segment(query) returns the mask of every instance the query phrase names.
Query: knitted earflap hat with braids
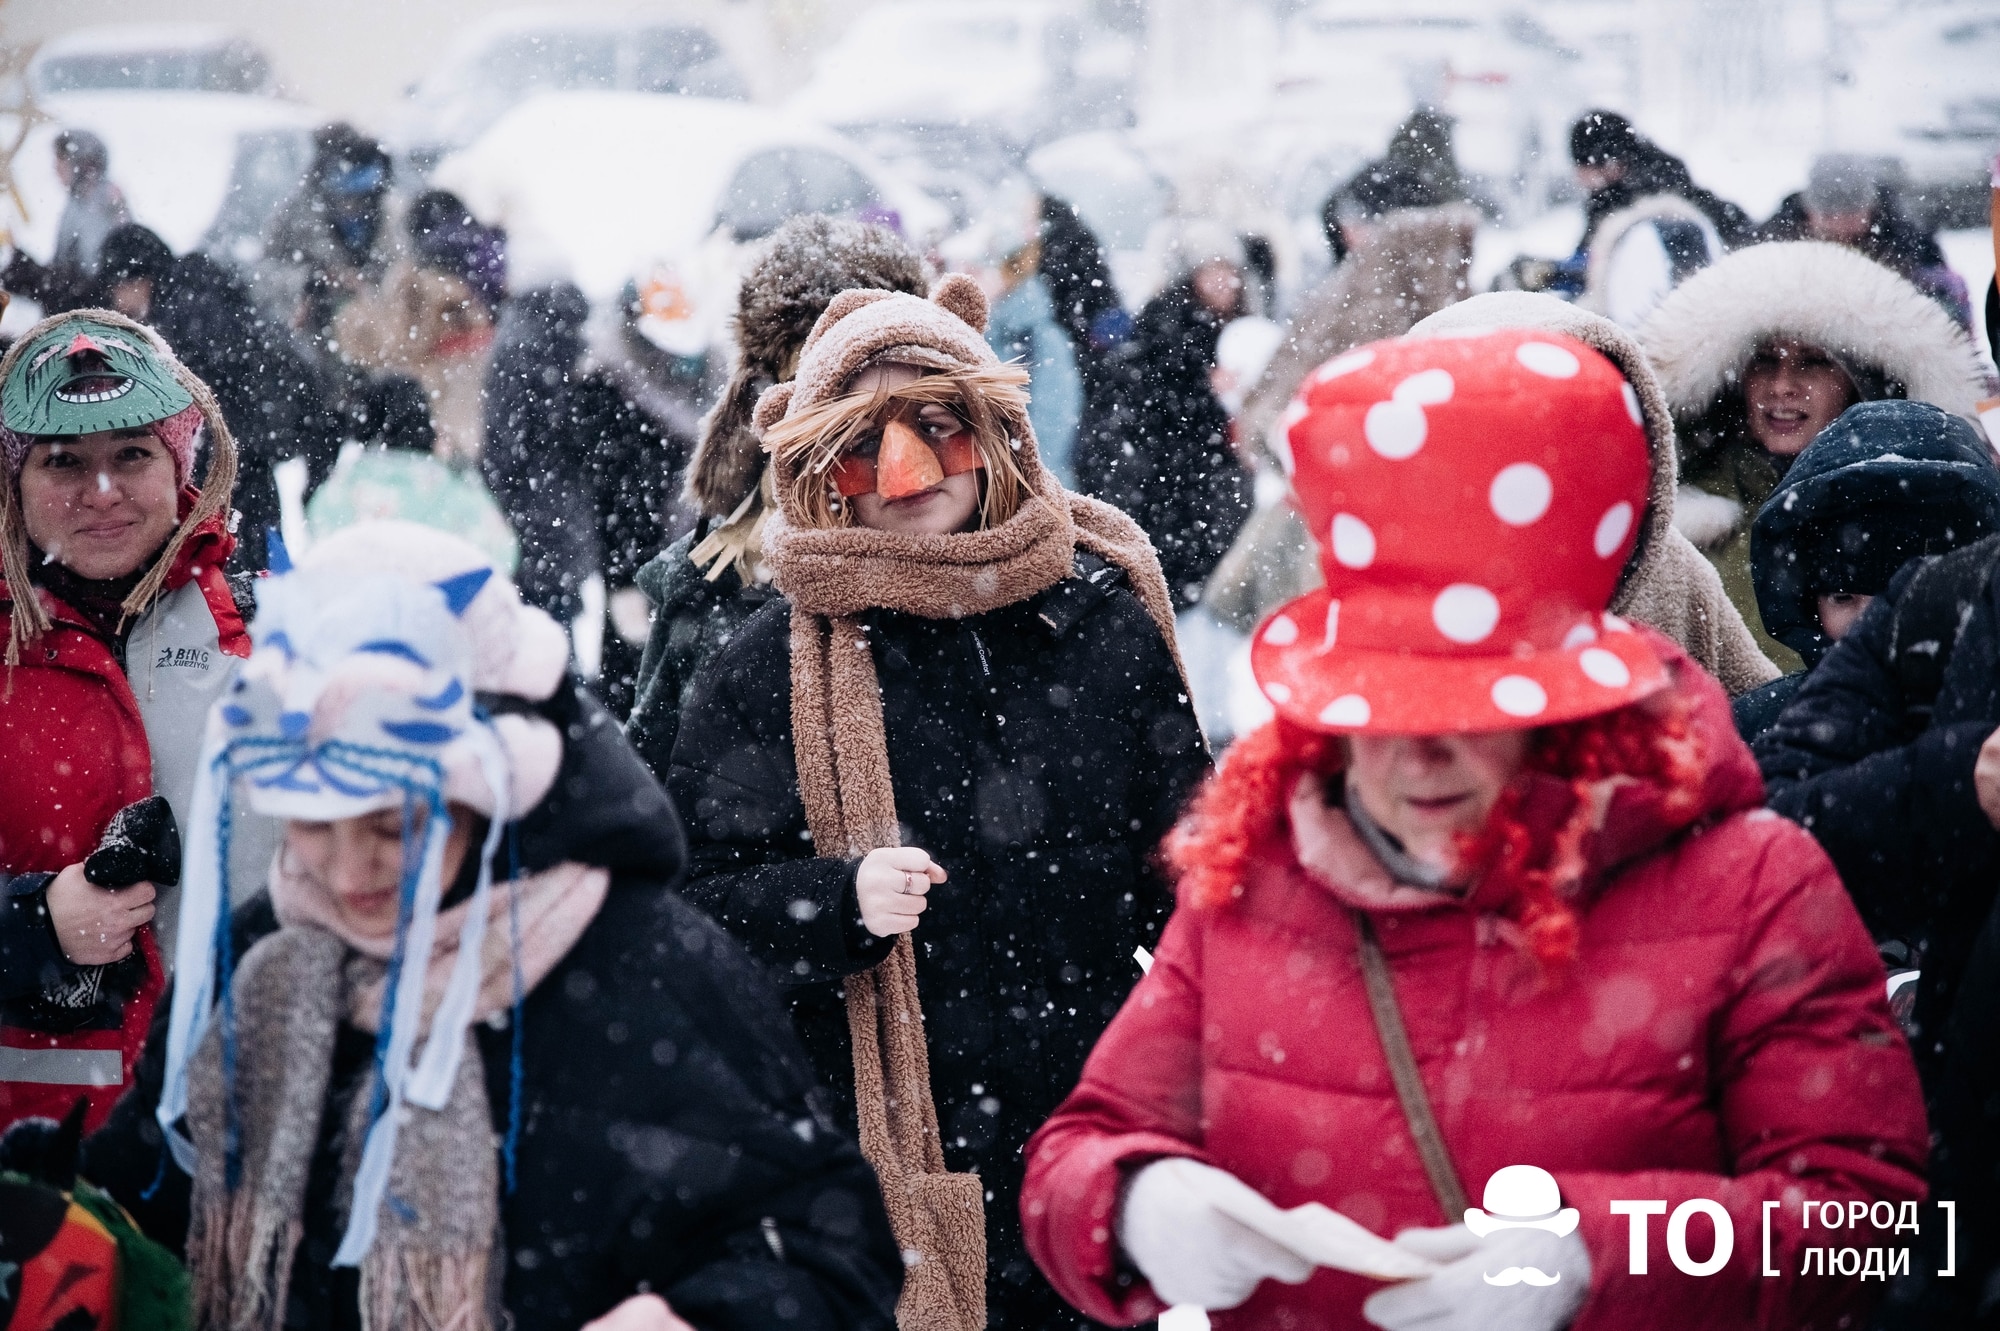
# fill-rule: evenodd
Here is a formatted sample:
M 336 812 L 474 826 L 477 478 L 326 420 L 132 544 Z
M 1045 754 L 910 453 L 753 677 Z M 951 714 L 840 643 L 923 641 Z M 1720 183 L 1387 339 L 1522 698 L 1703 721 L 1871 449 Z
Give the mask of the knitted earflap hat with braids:
M 29 449 L 40 439 L 77 437 L 101 431 L 150 426 L 174 460 L 177 480 L 183 487 L 191 481 L 199 431 L 205 428 L 212 450 L 207 472 L 194 504 L 121 608 L 128 617 L 142 613 L 160 592 L 176 558 L 191 533 L 227 510 L 237 474 L 237 447 L 210 389 L 182 365 L 155 331 L 112 310 L 82 309 L 44 319 L 19 339 L 0 362 L 0 459 L 7 467 L 6 483 L 0 486 L 0 564 L 13 600 L 5 657 L 7 665 L 19 664 L 22 646 L 51 628 L 49 614 L 31 588 L 28 540 L 21 509 L 19 475 Z

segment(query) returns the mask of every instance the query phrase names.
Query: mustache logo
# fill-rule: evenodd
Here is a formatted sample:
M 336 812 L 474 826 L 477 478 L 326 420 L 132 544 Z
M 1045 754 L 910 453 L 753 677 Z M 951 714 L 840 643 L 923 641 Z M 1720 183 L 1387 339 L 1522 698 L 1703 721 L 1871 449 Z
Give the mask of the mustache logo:
M 1536 1287 L 1552 1286 L 1560 1281 L 1560 1274 L 1548 1274 L 1533 1266 L 1521 1267 L 1506 1267 L 1498 1274 L 1483 1274 L 1483 1279 L 1488 1285 L 1505 1287 L 1524 1283 Z

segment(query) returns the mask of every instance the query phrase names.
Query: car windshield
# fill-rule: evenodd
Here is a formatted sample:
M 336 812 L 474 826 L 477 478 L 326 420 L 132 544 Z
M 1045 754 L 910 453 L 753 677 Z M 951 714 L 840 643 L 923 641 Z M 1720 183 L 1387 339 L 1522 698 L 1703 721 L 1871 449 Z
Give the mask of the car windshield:
M 262 54 L 243 44 L 234 43 L 220 47 L 83 53 L 50 57 L 39 64 L 36 76 L 43 93 L 58 93 L 123 90 L 157 90 L 254 93 L 264 90 L 271 78 L 270 67 Z

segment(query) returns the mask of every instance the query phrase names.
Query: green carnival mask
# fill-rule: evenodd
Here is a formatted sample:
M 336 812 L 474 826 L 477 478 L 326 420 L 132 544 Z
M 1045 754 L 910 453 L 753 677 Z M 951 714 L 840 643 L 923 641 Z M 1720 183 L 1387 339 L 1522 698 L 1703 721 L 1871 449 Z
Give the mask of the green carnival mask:
M 101 431 L 134 428 L 165 420 L 194 405 L 192 396 L 146 339 L 136 333 L 87 316 L 65 320 L 38 336 L 17 358 L 7 382 L 0 386 L 0 423 L 23 436 L 79 436 Z

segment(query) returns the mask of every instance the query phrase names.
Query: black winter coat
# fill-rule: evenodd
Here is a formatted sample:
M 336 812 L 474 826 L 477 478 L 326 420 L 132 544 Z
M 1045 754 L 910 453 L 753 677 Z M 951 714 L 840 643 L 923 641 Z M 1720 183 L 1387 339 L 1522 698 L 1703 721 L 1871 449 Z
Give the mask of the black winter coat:
M 1894 1282 L 1874 1324 L 1885 1330 L 2000 1326 L 1989 1292 L 2000 1282 L 2000 1224 L 1990 1212 L 2000 1181 L 2000 875 L 2000 835 L 1979 807 L 1972 777 L 1980 746 L 2000 725 L 2000 599 L 1990 575 L 1976 595 L 1944 606 L 1946 621 L 1959 625 L 1951 642 L 1926 627 L 1912 632 L 1912 587 L 1929 562 L 1907 566 L 1805 679 L 1793 701 L 1754 745 L 1774 809 L 1806 825 L 1829 853 L 1873 934 L 1911 942 L 1920 968 L 1912 1044 L 1932 1121 L 1931 1196 L 1957 1202 L 1956 1278 L 1934 1278 L 1947 1262 L 1945 1226 L 1925 1223 L 1909 1277 Z M 1925 680 L 1940 680 L 1934 699 L 1926 698 Z M 1934 664 L 1941 649 L 1949 654 L 1940 677 Z
M 639 568 L 657 552 L 680 441 L 603 375 L 585 368 L 584 328 L 589 304 L 572 286 L 527 291 L 504 308 L 488 373 L 483 474 L 522 542 L 521 587 L 524 598 L 567 620 L 573 617 L 575 591 L 590 574 L 601 574 L 612 588 L 631 585 Z
M 1133 949 L 1154 944 L 1173 901 L 1152 867 L 1153 852 L 1209 761 L 1167 645 L 1117 570 L 1080 555 L 1078 575 L 1018 604 L 961 620 L 933 620 L 887 612 L 864 614 L 880 681 L 892 782 L 905 843 L 928 851 L 951 875 L 932 891 L 914 939 L 929 1042 L 932 1083 L 949 1168 L 978 1171 L 988 1181 L 989 1307 L 994 1328 L 1073 1325 L 1075 1318 L 1031 1266 L 1021 1239 L 1017 1205 L 1025 1142 L 1078 1079 L 1085 1057 L 1139 976 Z M 790 988 L 796 1022 L 822 1079 L 851 1096 L 853 1080 L 841 979 L 881 961 L 891 944 L 860 927 L 853 860 L 814 858 L 796 776 L 790 714 L 790 603 L 780 598 L 757 612 L 695 682 L 682 716 L 669 787 L 688 818 L 692 863 L 687 895 L 745 941 Z
M 567 730 L 564 762 L 551 795 L 518 826 L 521 863 L 527 872 L 573 859 L 612 870 L 607 902 L 568 955 L 524 1000 L 518 1188 L 500 1205 L 506 1251 L 504 1300 L 518 1331 L 572 1331 L 642 1288 L 657 1292 L 700 1331 L 890 1328 L 902 1271 L 873 1172 L 834 1122 L 766 978 L 734 942 L 669 889 L 683 869 L 686 848 L 672 808 L 603 711 L 579 691 L 565 690 L 543 711 Z M 152 1236 L 180 1250 L 187 1230 L 188 1179 L 170 1166 L 148 1199 L 163 1153 L 153 1118 L 163 1070 L 165 1000 L 134 1087 L 86 1147 L 82 1173 L 110 1190 Z M 358 1327 L 352 1272 L 327 1268 L 343 1223 L 328 1200 L 337 1113 L 324 1120 L 285 1326 L 327 1331 Z M 474 1027 L 498 1134 L 505 1132 L 509 1105 L 511 1031 L 485 1023 Z M 365 1082 L 371 1039 L 345 1030 L 334 1084 L 355 1094 Z M 237 956 L 276 923 L 262 894 L 236 912 Z
M 711 582 L 690 562 L 689 553 L 708 530 L 707 519 L 693 532 L 673 544 L 638 571 L 637 584 L 650 600 L 653 618 L 636 680 L 636 699 L 626 727 L 629 740 L 658 779 L 667 780 L 683 702 L 696 676 L 758 608 L 777 594 L 767 586 L 745 585 L 732 569 L 726 568 Z
M 1931 708 L 1905 696 L 1894 629 L 1896 608 L 1922 564 L 1905 568 L 1807 677 L 1793 701 L 1754 745 L 1772 808 L 1810 829 L 1833 860 L 1871 933 L 1914 943 L 1922 976 L 1914 1015 L 1918 1029 L 1911 1046 L 1928 1089 L 1935 1086 L 1940 1042 L 1971 947 L 2000 890 L 2000 834 L 1979 808 L 1972 775 L 1979 747 L 2000 725 L 2000 608 L 1990 581 L 1966 617 Z
M 1910 1277 L 1894 1282 L 1874 1324 L 1886 1330 L 2000 1326 L 2000 1309 L 1981 1302 L 2000 1280 L 2000 1225 L 1989 1212 L 2000 1180 L 2000 891 L 2000 835 L 1978 806 L 1972 775 L 1980 746 L 2000 725 L 2000 599 L 1990 578 L 1961 611 L 1934 703 L 1911 691 L 1908 654 L 1935 657 L 1937 639 L 1898 641 L 1897 618 L 1924 563 L 1907 567 L 1808 676 L 1791 704 L 1754 745 L 1775 809 L 1808 827 L 1833 859 L 1871 932 L 1912 942 L 1920 969 L 1912 1044 L 1932 1121 L 1931 1196 L 1958 1202 L 1954 1279 L 1933 1279 L 1946 1262 L 1945 1226 L 1925 1224 Z
M 1158 553 L 1164 575 L 1179 609 L 1194 605 L 1209 574 L 1233 542 L 1251 510 L 1251 484 L 1230 443 L 1230 419 L 1209 384 L 1223 321 L 1194 298 L 1191 278 L 1185 278 L 1155 296 L 1141 311 L 1131 343 L 1114 354 L 1105 372 L 1118 376 L 1115 422 L 1088 411 L 1079 432 L 1074 465 L 1080 485 L 1087 493 L 1120 507 L 1144 528 Z
M 168 269 L 155 279 L 154 299 L 147 320 L 193 373 L 211 388 L 241 452 L 234 504 L 242 514 L 234 565 L 253 572 L 267 568 L 266 530 L 280 525 L 279 498 L 272 467 L 295 456 L 308 463 L 308 495 L 331 472 L 343 435 L 342 424 L 328 404 L 323 384 L 288 330 L 264 317 L 242 281 L 204 254 L 192 253 L 171 260 Z

